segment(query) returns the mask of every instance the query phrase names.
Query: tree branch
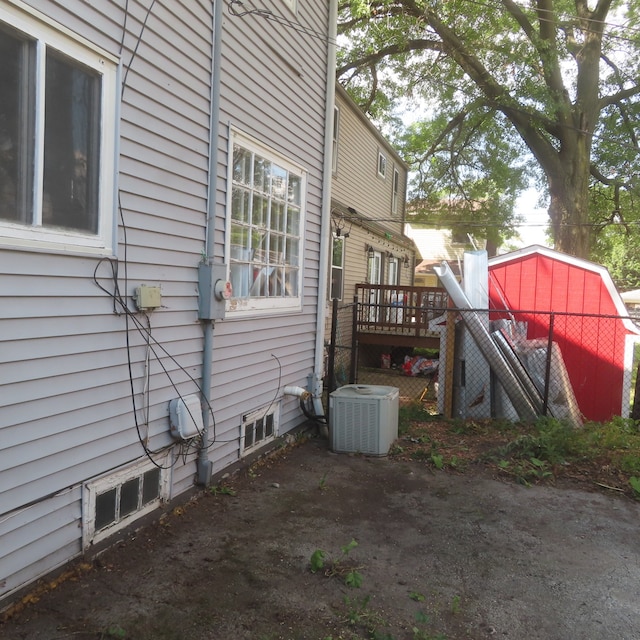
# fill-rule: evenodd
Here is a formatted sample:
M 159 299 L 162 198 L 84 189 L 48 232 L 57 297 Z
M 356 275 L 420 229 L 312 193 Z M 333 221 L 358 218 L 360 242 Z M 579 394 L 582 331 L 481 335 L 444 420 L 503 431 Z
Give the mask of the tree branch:
M 601 98 L 599 105 L 601 109 L 607 106 L 613 105 L 631 97 L 633 97 L 640 94 L 640 85 L 636 85 L 627 89 L 621 90 L 614 94 Z
M 392 44 L 380 50 L 353 60 L 346 64 L 336 70 L 336 75 L 339 76 L 354 68 L 375 64 L 387 57 L 412 51 L 429 50 L 440 52 L 444 51 L 441 42 L 433 40 L 418 39 L 414 39 L 398 44 Z

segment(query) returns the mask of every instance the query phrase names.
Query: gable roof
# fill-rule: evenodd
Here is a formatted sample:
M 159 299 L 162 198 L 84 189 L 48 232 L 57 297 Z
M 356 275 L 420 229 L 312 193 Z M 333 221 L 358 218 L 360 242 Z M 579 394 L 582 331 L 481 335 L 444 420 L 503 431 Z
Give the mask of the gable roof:
M 488 262 L 490 272 L 497 267 L 533 259 L 541 258 L 564 265 L 569 269 L 575 269 L 584 271 L 599 277 L 600 285 L 607 295 L 613 308 L 617 314 L 623 317 L 623 322 L 628 330 L 634 333 L 638 333 L 639 329 L 633 322 L 627 319 L 629 314 L 620 293 L 614 283 L 606 267 L 600 264 L 557 251 L 541 245 L 531 245 L 520 249 L 490 258 Z M 568 311 L 581 312 L 585 309 L 564 309 Z M 547 276 L 553 279 L 553 272 L 548 272 Z

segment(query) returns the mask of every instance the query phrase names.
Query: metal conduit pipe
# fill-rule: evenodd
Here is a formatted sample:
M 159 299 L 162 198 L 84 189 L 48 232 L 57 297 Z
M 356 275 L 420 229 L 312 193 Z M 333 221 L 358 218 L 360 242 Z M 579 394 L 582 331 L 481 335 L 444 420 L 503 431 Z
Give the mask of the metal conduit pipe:
M 325 301 L 327 296 L 329 275 L 329 252 L 331 236 L 331 194 L 334 110 L 335 106 L 335 85 L 337 22 L 338 4 L 337 0 L 330 0 L 328 7 L 329 30 L 327 44 L 325 120 L 324 160 L 323 167 L 323 180 L 322 184 L 323 194 L 321 220 L 320 255 L 318 281 L 316 325 L 316 339 L 314 359 L 314 370 L 308 385 L 312 392 L 312 400 L 315 416 L 324 418 L 324 408 L 322 404 L 322 395 L 323 391 L 322 376 L 324 361 L 324 340 L 326 309 Z
M 220 107 L 220 84 L 223 0 L 215 0 L 212 19 L 212 63 L 210 109 L 210 134 L 207 195 L 206 245 L 207 261 L 212 261 L 214 248 L 216 193 Z M 214 325 L 212 320 L 204 320 L 203 326 L 202 379 L 201 388 L 202 402 L 203 430 L 197 462 L 197 478 L 198 484 L 206 486 L 210 483 L 213 465 L 209 458 L 209 442 L 208 433 L 210 418 Z
M 534 421 L 539 415 L 530 398 L 492 338 L 476 312 L 462 313 L 462 319 L 483 355 L 487 360 L 495 374 L 503 386 L 519 417 L 525 421 Z M 447 291 L 455 306 L 460 309 L 472 309 L 471 304 L 461 288 L 448 264 L 443 261 L 440 266 L 433 269 Z

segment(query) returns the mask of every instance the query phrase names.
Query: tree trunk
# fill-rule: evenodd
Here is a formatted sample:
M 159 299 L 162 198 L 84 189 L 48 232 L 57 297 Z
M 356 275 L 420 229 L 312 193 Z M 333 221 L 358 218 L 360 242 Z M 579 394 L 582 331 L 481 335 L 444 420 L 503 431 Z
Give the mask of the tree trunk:
M 553 164 L 555 170 L 547 172 L 550 198 L 549 215 L 551 223 L 555 248 L 559 251 L 582 258 L 588 258 L 590 250 L 589 198 L 589 188 L 590 136 L 576 131 L 569 141 L 566 137 L 563 143 L 563 147 L 559 153 L 559 162 Z

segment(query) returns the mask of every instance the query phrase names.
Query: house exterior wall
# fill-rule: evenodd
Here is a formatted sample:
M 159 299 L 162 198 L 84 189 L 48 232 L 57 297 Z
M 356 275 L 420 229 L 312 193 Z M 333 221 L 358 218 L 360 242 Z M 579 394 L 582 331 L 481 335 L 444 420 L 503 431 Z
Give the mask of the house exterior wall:
M 367 218 L 375 220 L 391 234 L 401 236 L 404 232 L 403 226 L 404 222 L 408 167 L 390 144 L 371 123 L 366 116 L 351 99 L 343 88 L 338 86 L 336 90 L 336 106 L 339 111 L 339 127 L 336 168 L 332 181 L 332 197 L 347 207 L 351 207 Z M 398 204 L 394 213 L 392 210 L 394 169 L 398 171 L 399 176 L 398 195 Z M 386 159 L 385 177 L 381 177 L 378 172 L 378 160 L 381 152 Z
M 344 288 L 343 300 L 352 301 L 356 283 L 366 282 L 368 273 L 368 259 L 366 250 L 368 246 L 382 255 L 382 284 L 395 284 L 388 281 L 388 265 L 391 258 L 399 259 L 399 284 L 411 284 L 415 250 L 413 242 L 404 235 L 404 218 L 408 172 L 408 167 L 390 144 L 365 116 L 341 86 L 336 86 L 336 106 L 339 112 L 338 139 L 336 149 L 337 157 L 331 183 L 334 219 L 342 219 L 350 236 L 345 239 Z M 387 160 L 385 178 L 378 175 L 378 153 L 383 153 Z M 398 172 L 396 208 L 393 212 L 394 170 Z M 404 258 L 409 258 L 409 265 L 404 265 Z
M 305 221 L 301 307 L 297 312 L 236 317 L 231 313 L 215 323 L 208 456 L 215 474 L 242 456 L 242 418 L 261 408 L 274 407 L 280 435 L 304 421 L 296 399 L 281 396 L 284 385 L 305 385 L 314 365 L 321 232 L 323 155 L 328 46 L 325 39 L 307 35 L 327 33 L 330 17 L 328 3 L 299 3 L 296 19 L 306 30 L 306 34 L 252 14 L 241 18 L 223 11 L 221 75 L 212 79 L 213 3 L 130 3 L 100 2 L 32 0 L 26 4 L 10 2 L 31 18 L 102 49 L 120 66 L 121 100 L 115 105 L 118 178 L 102 186 L 117 192 L 118 207 L 113 250 L 91 251 L 13 243 L 0 236 L 0 601 L 81 553 L 91 542 L 86 533 L 89 486 L 134 464 L 145 470 L 162 466 L 163 498 L 174 498 L 193 487 L 196 475 L 195 450 L 174 441 L 169 432 L 169 402 L 179 395 L 196 394 L 202 373 L 203 331 L 198 318 L 198 265 L 207 249 L 214 260 L 227 264 L 226 243 L 230 130 L 243 132 L 299 165 L 306 172 Z M 213 186 L 209 191 L 209 153 L 212 82 L 220 82 L 220 114 Z M 146 316 L 136 312 L 131 297 L 141 284 L 161 287 L 162 306 Z M 214 247 L 206 247 L 208 209 L 214 211 Z M 128 318 L 116 304 L 119 291 L 133 312 Z
M 627 320 L 622 320 L 627 313 L 606 268 L 541 247 L 532 247 L 491 259 L 489 263 L 489 287 L 491 307 L 495 309 L 511 308 L 517 320 L 528 322 L 528 339 L 548 338 L 550 312 L 556 313 L 553 329 L 554 340 L 560 347 L 581 413 L 589 420 L 605 421 L 616 415 L 627 415 L 630 386 L 630 366 L 632 359 L 632 344 L 639 331 Z
M 404 222 L 408 167 L 391 145 L 372 124 L 341 86 L 337 84 L 335 103 L 338 113 L 337 140 L 334 147 L 334 170 L 332 176 L 332 230 L 335 235 L 336 224 L 342 228 L 344 248 L 342 305 L 353 302 L 357 284 L 369 282 L 370 277 L 368 248 L 380 256 L 380 284 L 409 285 L 413 283 L 413 268 L 416 258 L 414 242 L 404 235 Z M 350 344 L 352 327 L 341 327 L 340 341 Z M 386 158 L 386 169 L 384 178 L 377 173 L 380 153 Z M 327 313 L 325 340 L 329 341 L 331 326 L 331 314 Z M 397 265 L 396 280 L 391 281 L 390 265 L 392 261 Z M 394 172 L 398 172 L 396 184 L 397 191 L 394 208 Z M 331 298 L 330 287 L 326 294 Z

